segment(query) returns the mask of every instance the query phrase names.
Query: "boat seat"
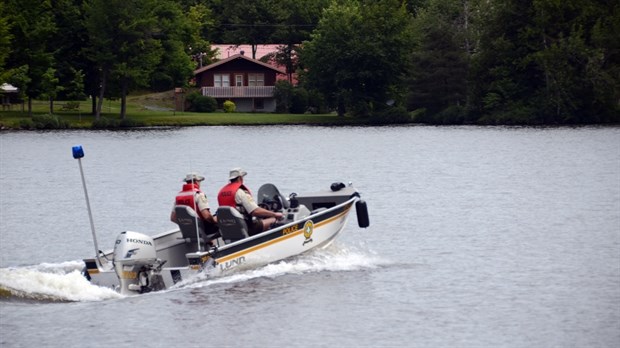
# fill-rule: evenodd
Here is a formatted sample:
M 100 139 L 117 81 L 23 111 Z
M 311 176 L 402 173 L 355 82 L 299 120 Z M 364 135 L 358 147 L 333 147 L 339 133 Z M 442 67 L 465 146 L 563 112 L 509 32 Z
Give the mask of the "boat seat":
M 183 205 L 175 205 L 175 213 L 180 230 L 186 243 L 194 243 L 198 242 L 204 247 L 206 243 L 209 243 L 213 240 L 219 237 L 219 233 L 215 233 L 207 234 L 202 221 L 196 221 L 198 217 L 195 211 L 191 207 Z M 198 234 L 200 239 L 197 239 Z
M 235 208 L 227 206 L 220 206 L 217 211 L 217 216 L 221 237 L 224 242 L 228 244 L 248 237 L 248 228 L 245 220 L 242 214 Z

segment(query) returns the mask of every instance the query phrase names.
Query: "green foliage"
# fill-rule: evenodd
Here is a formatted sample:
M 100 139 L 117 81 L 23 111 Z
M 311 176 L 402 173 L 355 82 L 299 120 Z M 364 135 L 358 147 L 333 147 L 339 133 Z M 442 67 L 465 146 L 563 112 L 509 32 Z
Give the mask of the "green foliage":
M 121 100 L 121 118 L 125 117 L 125 104 L 127 94 L 133 89 L 146 87 L 153 81 L 152 76 L 156 76 L 157 83 L 169 84 L 186 83 L 191 73 L 190 57 L 184 51 L 192 34 L 192 23 L 187 21 L 176 2 L 165 0 L 90 0 L 85 3 L 85 26 L 89 34 L 90 44 L 87 51 L 88 57 L 101 71 L 101 90 L 97 114 L 100 113 L 102 100 L 106 88 L 117 86 Z
M 235 112 L 236 108 L 236 107 L 235 103 L 229 100 L 226 100 L 223 104 L 224 111 L 227 113 L 230 113 Z
M 50 67 L 46 71 L 41 78 L 41 90 L 40 97 L 45 98 L 51 100 L 55 99 L 57 94 L 63 88 L 58 85 L 59 80 L 56 76 L 56 70 Z
M 492 113 L 485 114 L 477 120 L 479 124 L 490 125 L 538 125 L 543 124 L 542 120 L 538 117 L 538 110 L 529 103 L 523 102 L 515 102 L 507 105 L 504 109 L 498 110 Z
M 343 114 L 347 107 L 352 107 L 360 100 L 370 103 L 384 104 L 388 99 L 397 99 L 405 93 L 404 78 L 409 68 L 408 60 L 412 45 L 411 17 L 399 0 L 384 0 L 361 3 L 357 1 L 333 1 L 324 12 L 321 20 L 310 41 L 304 43 L 301 60 L 305 69 L 303 79 L 306 88 L 319 90 L 325 95 L 330 106 L 338 108 L 339 114 Z
M 193 92 L 189 92 L 185 98 L 186 101 L 191 104 L 195 98 L 196 98 L 202 95 L 200 92 L 196 91 L 191 91 Z
M 276 112 L 281 113 L 286 113 L 301 114 L 307 112 L 309 105 L 309 95 L 308 91 L 301 87 L 295 87 L 287 81 L 278 81 L 275 87 L 274 96 L 276 100 Z
M 290 109 L 292 101 L 292 97 L 294 88 L 292 84 L 287 81 L 281 81 L 276 82 L 274 90 L 274 97 L 276 101 L 276 113 L 288 113 Z
M 217 107 L 217 102 L 213 97 L 204 96 L 199 92 L 195 91 L 188 94 L 186 98 L 186 102 L 189 103 L 189 110 L 196 112 L 212 112 L 216 111 Z
M 4 8 L 5 6 L 3 2 L 0 2 L 0 82 L 6 78 L 4 68 L 5 62 L 11 51 L 11 42 L 13 37 L 10 32 L 9 19 L 7 14 Z
M 531 3 L 514 0 L 502 0 L 479 18 L 480 38 L 479 54 L 474 57 L 470 95 L 472 111 L 480 116 L 479 122 L 494 124 L 563 124 L 603 122 L 612 122 L 617 114 L 620 91 L 619 56 L 616 52 L 620 42 L 617 33 L 620 26 L 620 4 L 589 2 L 579 0 L 557 1 L 538 0 Z
M 292 98 L 291 101 L 290 112 L 294 114 L 301 114 L 305 113 L 308 109 L 309 94 L 304 88 L 298 87 L 293 90 Z
M 67 99 L 72 100 L 84 100 L 86 96 L 84 92 L 84 75 L 81 70 L 77 70 L 72 67 L 69 67 L 69 70 L 71 78 L 66 82 L 66 86 L 63 90 L 65 93 Z
M 69 123 L 58 116 L 54 115 L 36 115 L 29 119 L 24 119 L 19 122 L 20 128 L 25 129 L 64 129 L 69 128 Z
M 200 95 L 193 97 L 190 105 L 190 111 L 199 112 L 215 112 L 217 108 L 217 102 L 214 98 L 207 96 Z
M 461 1 L 430 0 L 427 8 L 421 10 L 414 22 L 417 43 L 412 55 L 413 68 L 409 83 L 408 107 L 412 109 L 425 108 L 430 113 L 435 113 L 455 105 L 465 104 L 469 54 L 467 41 L 468 35 L 467 28 L 462 24 L 467 22 L 461 19 L 469 16 L 461 5 Z
M 323 94 L 319 91 L 315 89 L 316 90 L 308 90 L 308 111 L 313 114 L 323 114 L 329 112 L 329 108 L 327 104 L 326 100 Z
M 293 72 L 300 71 L 300 86 L 283 85 L 276 87 L 278 112 L 324 113 L 330 110 L 378 122 L 407 119 L 404 113 L 385 106 L 390 99 L 413 110 L 412 121 L 442 124 L 575 124 L 620 122 L 620 3 L 616 1 L 554 0 L 494 0 L 242 0 L 236 1 L 152 0 L 5 0 L 0 3 L 0 83 L 8 82 L 20 89 L 20 99 L 28 98 L 29 116 L 33 98 L 49 98 L 51 108 L 54 100 L 83 100 L 87 94 L 100 99 L 94 112 L 99 118 L 104 97 L 121 99 L 121 119 L 126 115 L 126 96 L 138 89 L 166 90 L 187 85 L 200 56 L 205 64 L 212 62 L 214 55 L 208 41 L 252 44 L 254 53 L 257 45 L 276 42 L 282 44 L 276 53 L 264 59 L 285 67 L 291 81 Z M 34 120 L 23 120 L 23 128 L 36 129 Z M 210 110 L 214 102 L 199 100 L 199 104 Z M 100 120 L 105 129 L 116 121 Z M 46 128 L 51 122 L 39 122 Z
M 5 0 L 3 8 L 9 21 L 9 35 L 13 38 L 6 62 L 7 70 L 26 68 L 19 73 L 25 75 L 19 80 L 23 84 L 19 86 L 23 93 L 31 100 L 45 92 L 42 87 L 43 77 L 50 67 L 54 66 L 54 48 L 50 45 L 52 37 L 56 34 L 57 28 L 52 12 L 52 5 L 50 1 L 30 0 Z M 32 115 L 29 102 L 29 114 Z M 15 75 L 10 70 L 9 75 Z
M 120 120 L 120 121 L 118 125 L 120 128 L 124 128 L 141 127 L 145 126 L 145 124 L 143 121 L 139 121 L 134 119 L 128 118 L 127 118 Z
M 120 125 L 120 120 L 105 118 L 107 117 L 100 117 L 100 118 L 93 121 L 92 126 L 93 129 L 101 129 L 118 128 Z
M 75 110 L 79 110 L 80 104 L 79 102 L 75 101 L 66 101 L 62 108 L 64 110 L 70 111 Z
M 384 109 L 380 111 L 375 112 L 370 116 L 370 120 L 372 123 L 383 124 L 393 124 L 406 123 L 411 122 L 412 119 L 410 114 L 404 106 L 392 106 Z
M 22 129 L 36 129 L 33 121 L 31 118 L 27 118 L 19 121 L 19 128 Z
M 223 2 L 222 15 L 223 21 L 222 25 L 227 29 L 222 34 L 224 42 L 228 42 L 234 44 L 250 44 L 252 47 L 251 57 L 256 59 L 256 52 L 258 44 L 264 44 L 270 41 L 276 31 L 277 26 L 272 25 L 275 23 L 281 23 L 286 16 L 277 0 L 237 0 Z

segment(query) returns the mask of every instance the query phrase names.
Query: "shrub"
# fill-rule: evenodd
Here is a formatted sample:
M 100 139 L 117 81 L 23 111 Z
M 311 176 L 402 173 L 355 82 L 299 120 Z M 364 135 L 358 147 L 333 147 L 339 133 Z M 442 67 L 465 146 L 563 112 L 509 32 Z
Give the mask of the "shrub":
M 192 99 L 190 110 L 196 112 L 212 112 L 216 111 L 217 107 L 217 101 L 212 97 L 199 95 Z
M 306 112 L 308 108 L 308 104 L 309 96 L 307 91 L 303 88 L 297 88 L 293 89 L 293 92 L 291 98 L 290 112 L 294 114 L 302 114 Z
M 455 105 L 451 105 L 440 112 L 436 115 L 436 119 L 442 124 L 454 124 L 459 125 L 465 123 L 466 111 L 462 106 Z
M 146 125 L 145 122 L 141 121 L 134 120 L 134 119 L 127 118 L 122 120 L 121 120 L 119 124 L 119 127 L 125 128 L 138 127 L 142 127 Z
M 188 93 L 185 99 L 187 103 L 192 104 L 196 97 L 201 96 L 201 93 L 194 91 L 195 92 Z
M 92 128 L 97 129 L 117 128 L 120 124 L 119 120 L 104 118 L 106 117 L 102 117 L 98 120 L 94 120 L 92 124 Z
M 308 93 L 308 110 L 312 113 L 316 114 L 317 113 L 321 114 L 329 112 L 329 108 L 328 107 L 324 96 L 321 92 L 314 90 L 310 90 Z
M 348 112 L 352 117 L 367 118 L 375 113 L 374 111 L 373 113 L 373 108 L 372 103 L 362 100 L 357 100 L 359 101 L 355 102 L 350 106 L 349 107 Z M 379 114 L 379 112 L 376 113 Z
M 31 118 L 26 118 L 28 119 L 23 119 L 19 121 L 19 127 L 22 129 L 33 129 L 35 128 L 34 123 Z
M 374 113 L 371 116 L 371 121 L 374 123 L 383 124 L 387 124 L 406 123 L 411 122 L 411 116 L 408 112 L 404 106 L 393 106 Z
M 281 113 L 288 113 L 291 107 L 293 97 L 293 93 L 294 89 L 293 85 L 287 81 L 280 81 L 276 82 L 274 90 L 274 96 L 276 100 L 276 112 Z
M 235 112 L 236 108 L 236 107 L 235 103 L 229 100 L 228 100 L 223 103 L 224 110 L 226 113 L 230 113 Z
M 65 129 L 70 127 L 67 121 L 63 120 L 59 117 L 54 115 L 36 115 L 32 117 L 32 121 L 34 128 L 39 129 Z
M 80 103 L 76 101 L 68 101 L 63 105 L 62 110 L 72 111 L 70 110 L 79 110 L 80 106 Z

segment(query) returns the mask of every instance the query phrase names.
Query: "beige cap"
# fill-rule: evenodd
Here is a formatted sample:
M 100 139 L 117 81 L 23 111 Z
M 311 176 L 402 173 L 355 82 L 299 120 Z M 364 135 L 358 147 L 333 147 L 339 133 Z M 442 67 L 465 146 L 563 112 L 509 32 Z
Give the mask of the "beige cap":
M 199 182 L 204 180 L 205 178 L 197 173 L 195 172 L 191 172 L 187 174 L 183 181 L 188 182 Z
M 247 175 L 247 172 L 242 169 L 237 167 L 230 170 L 229 175 L 229 180 L 231 180 L 235 179 L 240 176 L 244 176 Z

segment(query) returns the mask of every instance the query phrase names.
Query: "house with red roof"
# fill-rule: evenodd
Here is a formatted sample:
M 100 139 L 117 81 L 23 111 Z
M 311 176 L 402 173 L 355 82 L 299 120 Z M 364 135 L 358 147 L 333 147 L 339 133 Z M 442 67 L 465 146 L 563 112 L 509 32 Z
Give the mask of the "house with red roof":
M 244 51 L 240 52 L 194 71 L 195 80 L 203 95 L 215 98 L 220 106 L 228 99 L 235 103 L 237 111 L 246 112 L 274 112 L 276 108 L 276 101 L 274 97 L 275 85 L 278 75 L 286 75 L 285 71 L 270 65 L 246 56 Z

